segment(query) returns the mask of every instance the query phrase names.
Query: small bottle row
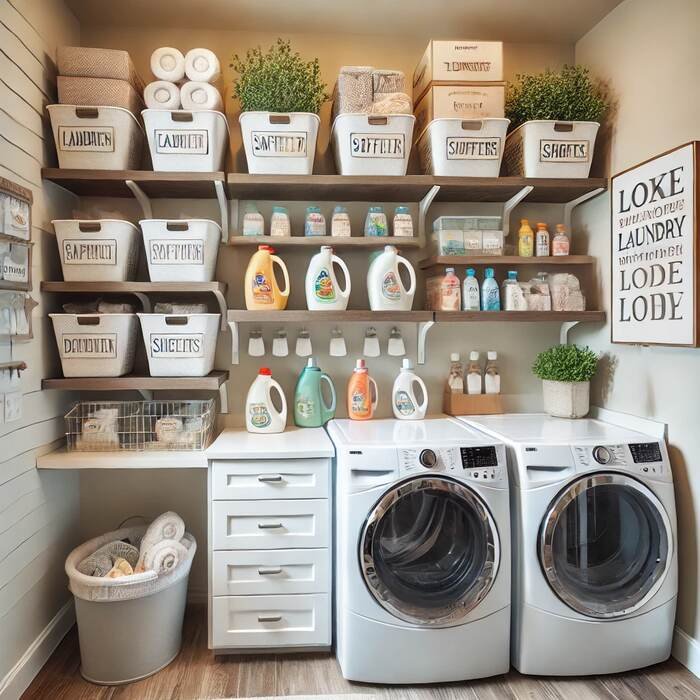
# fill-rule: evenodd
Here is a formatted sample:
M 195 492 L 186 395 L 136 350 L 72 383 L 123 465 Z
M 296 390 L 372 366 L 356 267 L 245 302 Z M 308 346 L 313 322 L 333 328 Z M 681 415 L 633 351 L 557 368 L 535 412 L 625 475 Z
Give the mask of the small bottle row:
M 482 367 L 479 351 L 471 351 L 469 355 L 469 361 L 465 368 L 458 353 L 451 353 L 449 373 L 446 383 L 446 391 L 450 393 L 475 395 L 488 394 L 500 394 L 500 374 L 498 364 L 497 351 L 487 351 L 486 356 L 486 364 Z

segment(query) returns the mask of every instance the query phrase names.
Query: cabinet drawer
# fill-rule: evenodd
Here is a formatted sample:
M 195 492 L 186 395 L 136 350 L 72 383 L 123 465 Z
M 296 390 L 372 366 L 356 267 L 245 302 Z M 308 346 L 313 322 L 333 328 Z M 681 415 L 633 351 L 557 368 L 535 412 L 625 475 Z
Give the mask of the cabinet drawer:
M 229 551 L 214 551 L 212 559 L 212 591 L 214 596 L 247 595 L 274 595 L 330 592 L 330 574 L 329 553 L 328 549 L 288 550 Z
M 216 597 L 212 598 L 212 640 L 214 648 L 235 647 L 252 648 L 285 646 L 330 645 L 331 641 L 329 596 L 325 594 L 310 595 L 270 596 L 238 596 Z
M 324 548 L 328 546 L 329 539 L 329 500 L 268 500 L 266 501 L 215 501 L 211 502 L 212 514 L 212 549 L 217 550 L 246 550 L 300 548 Z
M 255 460 L 217 461 L 212 464 L 212 499 L 217 500 L 230 500 L 329 498 L 329 484 L 330 462 L 326 459 L 288 459 L 286 460 Z

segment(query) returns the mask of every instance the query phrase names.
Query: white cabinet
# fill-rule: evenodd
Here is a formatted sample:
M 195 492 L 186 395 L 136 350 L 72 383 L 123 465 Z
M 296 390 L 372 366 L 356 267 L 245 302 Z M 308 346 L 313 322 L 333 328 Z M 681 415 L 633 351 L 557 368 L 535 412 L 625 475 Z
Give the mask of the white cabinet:
M 252 435 L 242 431 L 224 431 L 206 453 L 210 462 L 209 478 L 209 646 L 218 653 L 252 650 L 294 651 L 329 648 L 332 640 L 331 611 L 331 461 L 334 449 L 324 429 L 290 429 L 278 435 Z

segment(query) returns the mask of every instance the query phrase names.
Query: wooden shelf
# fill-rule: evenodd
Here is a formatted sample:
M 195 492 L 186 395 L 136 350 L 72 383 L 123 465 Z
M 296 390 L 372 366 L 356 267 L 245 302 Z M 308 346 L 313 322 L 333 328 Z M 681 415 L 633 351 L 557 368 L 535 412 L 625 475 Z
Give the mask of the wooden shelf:
M 524 265 L 535 266 L 588 265 L 596 263 L 596 259 L 591 256 L 579 255 L 536 257 L 506 256 L 473 256 L 434 256 L 420 261 L 419 266 L 422 270 L 437 266 L 463 266 L 467 267 L 479 265 L 494 266 L 520 266 Z
M 52 389 L 86 391 L 124 391 L 131 390 L 135 391 L 172 390 L 218 390 L 228 378 L 228 371 L 217 370 L 204 377 L 158 377 L 130 375 L 122 377 L 88 377 L 66 378 L 51 378 L 42 380 L 42 389 Z
M 334 248 L 380 248 L 386 245 L 394 245 L 398 248 L 417 248 L 421 246 L 420 240 L 415 237 L 401 237 L 387 236 L 383 237 L 357 236 L 346 237 L 334 236 L 300 236 L 282 237 L 260 236 L 244 236 L 240 235 L 230 237 L 228 244 L 234 246 L 255 246 L 263 244 L 270 245 L 275 248 L 304 247 L 317 247 L 328 244 Z
M 155 293 L 226 293 L 227 284 L 220 282 L 137 282 L 133 281 L 115 282 L 101 282 L 97 281 L 83 282 L 42 281 L 40 286 L 41 292 L 64 293 L 137 293 L 142 294 Z
M 208 469 L 208 462 L 205 451 L 179 451 L 145 450 L 138 451 L 124 450 L 97 452 L 69 451 L 64 447 L 37 458 L 37 469 L 73 470 L 94 469 Z
M 324 311 L 294 310 L 272 311 L 229 310 L 227 317 L 229 322 L 251 322 L 256 323 L 269 322 L 282 323 L 286 322 L 299 323 L 326 322 L 340 323 L 345 322 L 363 322 L 374 323 L 387 322 L 400 323 L 433 321 L 433 311 L 376 311 L 366 310 Z
M 503 311 L 493 312 L 483 311 L 461 312 L 450 312 L 436 311 L 434 321 L 451 323 L 474 322 L 563 322 L 571 321 L 586 322 L 605 322 L 606 315 L 605 311 L 583 311 L 579 312 L 557 311 Z

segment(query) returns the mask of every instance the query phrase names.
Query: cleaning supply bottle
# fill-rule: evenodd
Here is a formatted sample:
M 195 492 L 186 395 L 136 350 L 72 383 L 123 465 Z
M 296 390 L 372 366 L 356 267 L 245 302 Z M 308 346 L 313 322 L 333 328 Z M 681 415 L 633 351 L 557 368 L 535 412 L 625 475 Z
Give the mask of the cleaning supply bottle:
M 482 302 L 482 311 L 500 311 L 500 293 L 498 284 L 494 277 L 494 272 L 493 268 L 486 268 L 485 273 L 485 278 L 481 288 Z
M 542 257 L 549 256 L 550 252 L 550 235 L 545 223 L 537 223 L 537 228 L 535 236 L 535 256 Z
M 484 390 L 486 394 L 500 394 L 500 375 L 497 362 L 497 351 L 488 351 L 487 356 L 487 361 L 484 372 Z
M 402 420 L 420 420 L 425 417 L 428 401 L 427 389 L 424 382 L 414 371 L 413 364 L 409 358 L 403 358 L 402 367 L 394 382 L 392 393 L 392 407 L 395 418 Z M 415 384 L 420 387 L 423 399 L 419 405 L 415 392 Z
M 294 403 L 294 422 L 297 427 L 320 427 L 334 417 L 336 406 L 336 392 L 331 378 L 316 365 L 313 357 L 310 357 L 299 377 L 295 388 Z M 321 388 L 322 381 L 327 382 L 331 395 L 331 404 L 327 405 L 324 400 Z
M 552 256 L 562 256 L 570 254 L 570 240 L 566 231 L 566 227 L 562 224 L 557 224 L 555 238 L 554 236 L 552 247 Z
M 371 419 L 376 408 L 378 400 L 378 390 L 375 380 L 369 376 L 368 370 L 363 359 L 358 359 L 352 374 L 348 382 L 347 391 L 347 402 L 348 418 L 355 420 L 366 420 Z M 374 400 L 372 400 L 372 386 L 374 389 Z
M 470 361 L 467 370 L 467 393 L 471 395 L 478 395 L 482 393 L 482 371 L 479 359 L 479 352 L 473 350 L 470 354 Z
M 246 309 L 251 310 L 284 310 L 287 305 L 290 289 L 288 271 L 283 261 L 274 254 L 275 250 L 270 245 L 260 245 L 251 258 L 245 274 L 245 293 Z M 285 290 L 280 290 L 274 275 L 274 264 L 279 265 L 282 270 L 285 282 Z
M 522 311 L 527 310 L 527 303 L 523 292 L 517 278 L 517 271 L 509 271 L 507 279 L 503 283 L 502 295 L 504 306 L 504 310 L 509 311 Z
M 521 219 L 521 224 L 518 235 L 518 255 L 522 257 L 532 257 L 534 250 L 534 236 L 533 231 L 529 223 L 528 219 Z
M 412 265 L 403 257 L 399 255 L 395 246 L 386 245 L 383 252 L 374 257 L 370 263 L 367 276 L 367 281 L 370 310 L 411 310 L 416 288 L 416 276 Z M 406 290 L 400 277 L 399 270 L 400 265 L 406 266 L 410 277 L 410 286 Z
M 452 266 L 445 269 L 445 275 L 440 284 L 438 310 L 445 311 L 459 311 L 461 307 L 461 285 L 459 279 L 455 274 L 455 270 Z
M 280 385 L 272 377 L 270 368 L 263 367 L 249 389 L 246 400 L 246 428 L 249 433 L 279 433 L 284 431 L 286 423 L 287 411 L 286 398 Z M 273 403 L 271 394 L 274 389 L 281 399 L 282 410 L 278 412 Z
M 479 311 L 481 307 L 480 302 L 480 292 L 479 283 L 475 275 L 475 270 L 469 267 L 466 271 L 466 277 L 463 283 L 462 300 L 462 307 L 464 311 Z
M 329 246 L 322 246 L 319 253 L 313 256 L 307 270 L 305 283 L 307 306 L 309 310 L 346 310 L 351 290 L 350 272 L 340 257 L 333 254 L 333 248 Z M 333 268 L 334 263 L 338 265 L 343 272 L 345 283 L 345 288 L 340 287 Z
M 450 393 L 464 393 L 464 370 L 458 353 L 451 353 L 450 358 L 450 367 L 446 385 L 446 390 Z

